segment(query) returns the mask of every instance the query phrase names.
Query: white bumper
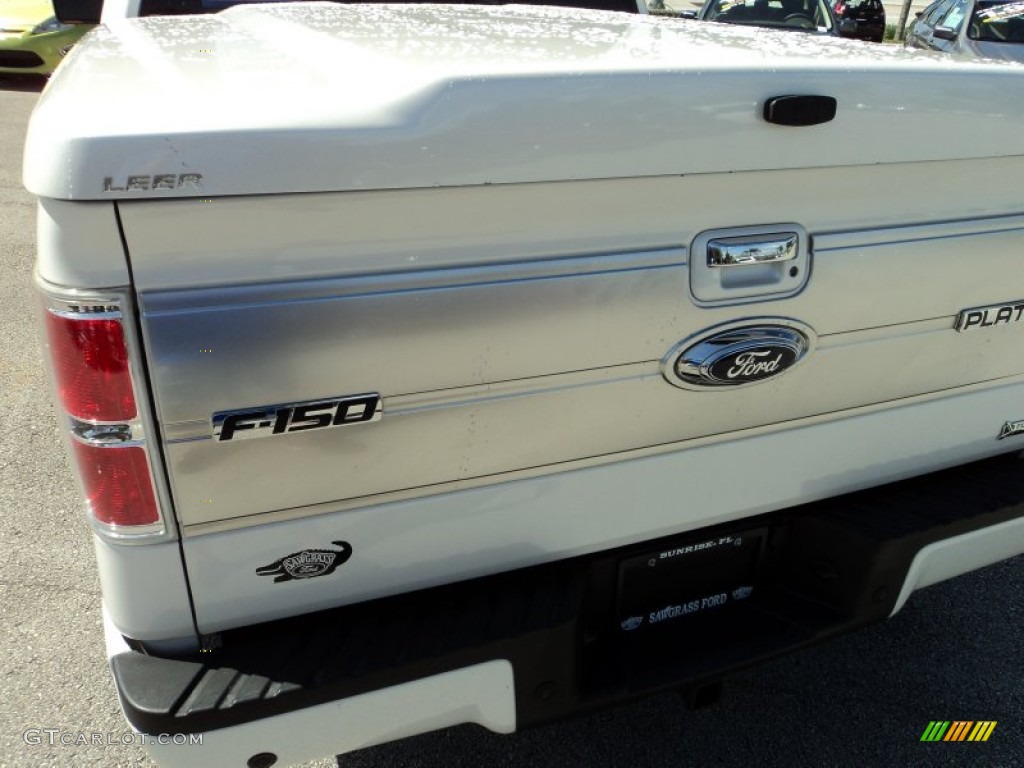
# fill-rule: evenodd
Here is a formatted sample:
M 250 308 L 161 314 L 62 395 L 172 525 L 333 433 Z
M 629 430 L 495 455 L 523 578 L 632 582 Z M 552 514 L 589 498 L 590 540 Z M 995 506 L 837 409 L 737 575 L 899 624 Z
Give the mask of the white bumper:
M 897 613 L 903 606 L 913 591 L 969 572 L 1024 553 L 1024 518 L 1017 519 L 935 542 L 921 549 L 913 560 L 891 615 Z
M 250 765 L 279 768 L 355 750 L 459 724 L 475 723 L 497 733 L 512 733 L 517 727 L 512 665 L 506 660 L 494 660 L 403 684 L 235 726 L 184 737 L 146 736 L 146 750 L 161 767 L 245 768 Z M 104 613 L 108 657 L 130 650 Z M 257 755 L 266 756 L 263 761 L 248 762 Z

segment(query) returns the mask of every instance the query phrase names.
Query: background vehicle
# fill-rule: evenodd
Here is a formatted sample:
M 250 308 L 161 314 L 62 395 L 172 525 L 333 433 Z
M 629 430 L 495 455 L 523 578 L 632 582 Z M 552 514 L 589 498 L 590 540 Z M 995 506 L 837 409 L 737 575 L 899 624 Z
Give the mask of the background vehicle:
M 91 29 L 91 25 L 75 25 L 61 23 L 55 18 L 52 3 L 48 0 L 0 0 L 0 73 L 33 74 L 50 74 L 58 66 L 72 46 Z
M 701 20 L 743 25 L 796 30 L 821 34 L 851 36 L 856 29 L 853 22 L 838 23 L 826 0 L 707 0 L 695 17 Z
M 1000 59 L 1024 62 L 1024 2 L 1000 2 L 996 0 L 937 0 L 923 11 L 910 27 L 905 42 L 905 46 L 946 52 L 960 57 Z
M 884 4 L 879 0 L 833 0 L 832 7 L 833 12 L 837 19 L 855 21 L 856 28 L 843 36 L 852 37 L 880 43 L 884 39 L 886 19 Z

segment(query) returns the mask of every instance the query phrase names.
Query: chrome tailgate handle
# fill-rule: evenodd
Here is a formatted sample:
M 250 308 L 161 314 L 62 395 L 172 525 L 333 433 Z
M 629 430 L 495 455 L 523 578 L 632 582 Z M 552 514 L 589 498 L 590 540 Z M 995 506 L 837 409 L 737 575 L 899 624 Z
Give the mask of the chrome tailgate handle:
M 810 276 L 811 254 L 811 240 L 805 228 L 794 222 L 777 222 L 754 226 L 744 226 L 707 230 L 698 234 L 690 244 L 688 267 L 692 300 L 699 306 L 738 304 L 780 299 L 795 295 L 803 289 Z
M 707 266 L 713 268 L 740 266 L 748 266 L 794 260 L 798 252 L 798 235 L 794 232 L 771 233 L 773 234 L 730 238 L 718 238 L 707 241 Z

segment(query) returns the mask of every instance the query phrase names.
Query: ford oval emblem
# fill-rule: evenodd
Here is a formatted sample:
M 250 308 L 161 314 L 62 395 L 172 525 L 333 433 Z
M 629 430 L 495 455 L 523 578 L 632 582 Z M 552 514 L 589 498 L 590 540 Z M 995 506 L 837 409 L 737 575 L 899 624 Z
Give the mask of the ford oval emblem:
M 757 383 L 777 376 L 791 369 L 804 359 L 811 350 L 815 336 L 808 326 L 793 320 L 781 318 L 760 318 L 754 321 L 719 327 L 697 337 L 689 339 L 676 346 L 663 361 L 662 369 L 666 379 L 674 385 L 689 388 L 733 387 Z

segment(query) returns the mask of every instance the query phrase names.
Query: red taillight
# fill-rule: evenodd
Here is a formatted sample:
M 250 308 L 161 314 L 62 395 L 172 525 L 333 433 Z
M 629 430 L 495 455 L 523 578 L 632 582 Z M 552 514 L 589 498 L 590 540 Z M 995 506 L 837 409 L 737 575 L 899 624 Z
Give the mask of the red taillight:
M 75 455 L 91 513 L 98 522 L 108 525 L 125 526 L 138 526 L 154 524 L 161 521 L 153 490 L 150 470 L 143 447 L 134 446 L 117 446 L 102 447 L 79 442 L 76 438 L 73 442 Z
M 129 339 L 130 327 L 124 324 L 122 298 L 109 297 L 81 303 L 55 298 L 48 299 L 45 320 L 58 403 L 68 416 L 73 461 L 88 502 L 88 511 L 98 532 L 113 537 L 163 536 L 165 530 L 146 446 L 144 423 L 140 416 L 130 363 Z
M 46 321 L 59 397 L 64 408 L 72 417 L 85 421 L 126 422 L 135 418 L 137 411 L 133 393 L 123 329 L 119 319 L 62 316 L 47 311 Z

